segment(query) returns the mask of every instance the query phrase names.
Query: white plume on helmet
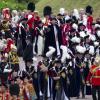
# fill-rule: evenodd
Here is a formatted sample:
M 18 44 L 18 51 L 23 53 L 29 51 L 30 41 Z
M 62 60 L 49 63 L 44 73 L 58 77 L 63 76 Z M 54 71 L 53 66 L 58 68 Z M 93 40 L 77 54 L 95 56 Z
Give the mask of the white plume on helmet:
M 96 39 L 95 35 L 90 34 L 89 39 L 93 41 L 97 40 Z
M 61 47 L 60 45 L 61 51 L 62 49 L 62 54 L 61 61 L 64 62 L 65 62 L 66 58 L 69 59 L 71 59 L 71 57 L 68 53 L 68 51 L 67 47 L 62 45 Z
M 66 14 L 65 13 L 65 8 L 60 8 L 59 13 L 62 15 Z
M 87 23 L 87 16 L 85 15 L 83 15 L 83 25 L 85 25 L 86 27 Z
M 51 57 L 56 50 L 54 47 L 50 46 L 49 45 L 49 50 L 46 54 L 46 57 Z
M 18 14 L 17 10 L 13 10 L 12 13 L 17 14 Z
M 74 23 L 72 26 L 72 28 L 76 30 L 77 32 L 78 28 L 78 25 Z
M 89 49 L 89 54 L 93 55 L 95 51 L 94 46 L 90 46 Z
M 77 52 L 84 54 L 86 52 L 86 48 L 82 46 L 78 45 L 76 47 Z
M 97 31 L 97 36 L 100 37 L 100 30 Z
M 99 42 L 95 41 L 94 44 L 95 46 L 99 46 Z
M 86 33 L 83 31 L 82 30 L 79 34 L 81 35 L 79 36 L 83 38 L 86 37 Z
M 74 37 L 70 40 L 75 43 L 80 43 L 81 39 L 80 41 L 80 38 L 79 38 L 75 36 L 76 37 Z
M 80 18 L 79 11 L 76 9 L 74 9 L 73 12 L 73 16 L 75 16 L 78 20 Z

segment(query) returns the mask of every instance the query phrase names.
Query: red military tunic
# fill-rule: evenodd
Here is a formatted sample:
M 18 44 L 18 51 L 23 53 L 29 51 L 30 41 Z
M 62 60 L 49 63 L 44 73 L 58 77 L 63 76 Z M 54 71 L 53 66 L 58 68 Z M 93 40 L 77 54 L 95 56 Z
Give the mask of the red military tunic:
M 90 68 L 90 71 L 88 75 L 87 80 L 88 81 L 94 86 L 100 86 L 100 66 L 98 67 L 94 65 Z
M 92 31 L 92 29 L 93 17 L 92 16 L 88 16 L 87 23 L 87 29 L 91 31 Z
M 31 29 L 32 29 L 34 25 L 33 26 L 34 20 L 34 14 L 32 13 L 28 13 L 25 17 L 28 18 L 28 19 L 27 24 L 30 30 Z M 30 18 L 27 17 L 32 16 L 31 18 Z
M 68 45 L 68 38 L 69 32 L 71 29 L 71 25 L 69 24 L 64 24 L 62 27 L 62 37 L 63 45 Z

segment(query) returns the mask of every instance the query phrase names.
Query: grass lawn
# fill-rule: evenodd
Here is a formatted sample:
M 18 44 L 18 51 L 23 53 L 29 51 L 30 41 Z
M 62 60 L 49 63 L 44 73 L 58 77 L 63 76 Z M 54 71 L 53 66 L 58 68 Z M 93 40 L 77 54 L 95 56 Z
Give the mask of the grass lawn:
M 50 5 L 53 9 L 54 14 L 55 13 L 58 13 L 59 12 L 59 8 L 63 7 L 67 9 L 66 10 L 70 11 L 75 8 L 81 9 L 79 8 L 85 8 L 87 4 L 88 5 L 89 5 L 93 6 L 94 12 L 94 16 L 96 17 L 100 16 L 100 0 L 41 0 L 41 1 L 37 3 L 36 7 L 37 11 L 38 9 L 40 13 L 42 16 L 43 9 L 46 5 Z

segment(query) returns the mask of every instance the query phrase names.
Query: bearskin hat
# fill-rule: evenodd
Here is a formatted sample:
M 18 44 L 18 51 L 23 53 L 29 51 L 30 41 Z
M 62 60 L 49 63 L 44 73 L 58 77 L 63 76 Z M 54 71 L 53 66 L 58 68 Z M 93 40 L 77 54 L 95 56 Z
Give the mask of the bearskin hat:
M 32 2 L 30 2 L 27 7 L 27 9 L 32 11 L 32 13 L 35 9 L 35 4 Z
M 87 6 L 86 7 L 86 13 L 91 14 L 92 16 L 93 11 L 93 7 L 89 5 Z
M 46 6 L 45 8 L 44 6 L 43 14 L 44 16 L 49 15 L 53 14 L 52 13 L 52 8 L 50 6 Z

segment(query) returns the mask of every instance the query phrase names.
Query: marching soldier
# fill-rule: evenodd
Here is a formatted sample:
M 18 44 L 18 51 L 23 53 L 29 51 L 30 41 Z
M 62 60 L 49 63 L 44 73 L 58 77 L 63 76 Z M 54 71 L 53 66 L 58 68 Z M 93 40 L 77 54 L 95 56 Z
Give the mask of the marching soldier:
M 90 84 L 88 83 L 92 84 L 92 96 L 93 100 L 97 100 L 99 100 L 100 98 L 100 57 L 98 56 L 95 58 L 94 65 L 91 66 L 90 71 L 87 78 L 87 84 Z M 97 99 L 96 92 L 98 95 L 98 99 Z

